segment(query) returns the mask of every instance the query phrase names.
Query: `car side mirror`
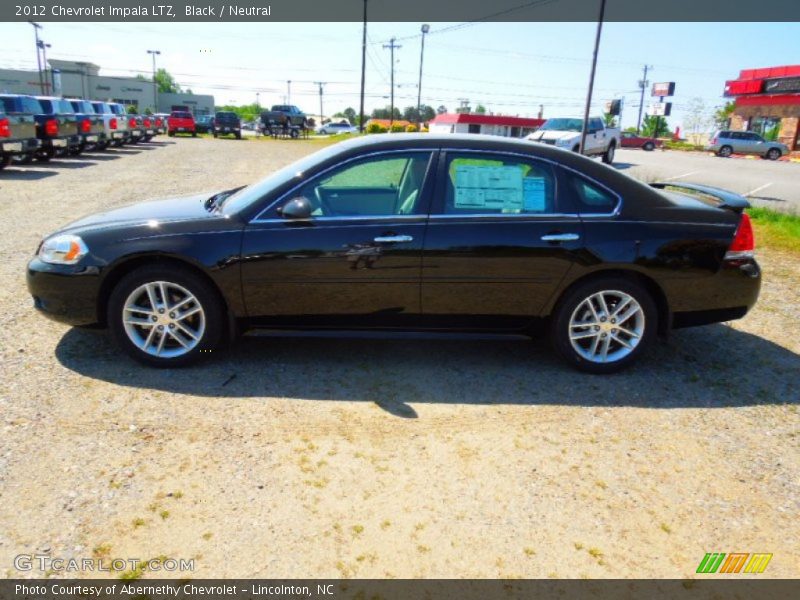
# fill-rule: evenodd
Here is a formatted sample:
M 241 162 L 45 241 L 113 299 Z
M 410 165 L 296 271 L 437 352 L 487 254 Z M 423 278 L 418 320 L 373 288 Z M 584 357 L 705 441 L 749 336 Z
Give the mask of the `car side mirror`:
M 302 196 L 299 196 L 292 199 L 277 210 L 281 216 L 287 219 L 297 220 L 310 219 L 313 211 L 313 207 L 308 199 Z

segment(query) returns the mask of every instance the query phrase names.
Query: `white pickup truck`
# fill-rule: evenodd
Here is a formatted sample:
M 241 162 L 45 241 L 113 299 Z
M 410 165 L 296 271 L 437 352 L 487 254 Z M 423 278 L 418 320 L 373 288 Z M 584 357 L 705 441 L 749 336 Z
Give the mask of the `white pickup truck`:
M 540 128 L 525 138 L 532 141 L 544 143 L 568 150 L 578 152 L 580 144 L 583 119 L 577 118 L 553 118 L 547 120 Z M 588 156 L 602 156 L 603 163 L 612 164 L 614 157 L 615 151 L 621 144 L 621 134 L 618 128 L 606 128 L 603 119 L 596 117 L 589 118 L 584 153 Z

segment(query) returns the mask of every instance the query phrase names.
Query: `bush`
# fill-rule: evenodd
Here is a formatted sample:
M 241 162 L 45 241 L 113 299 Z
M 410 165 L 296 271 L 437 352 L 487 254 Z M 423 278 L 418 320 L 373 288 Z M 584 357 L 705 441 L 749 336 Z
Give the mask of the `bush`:
M 391 132 L 395 133 L 404 132 L 406 127 L 400 124 L 393 124 L 391 127 Z
M 371 123 L 367 128 L 367 134 L 387 133 L 387 129 L 379 124 L 375 123 Z
M 698 145 L 683 141 L 675 141 L 669 140 L 664 142 L 664 148 L 671 150 L 690 151 L 702 151 L 706 148 L 702 145 Z
M 417 129 L 416 125 L 411 124 L 407 126 L 406 125 L 405 131 L 409 133 L 419 132 L 418 131 L 418 127 Z

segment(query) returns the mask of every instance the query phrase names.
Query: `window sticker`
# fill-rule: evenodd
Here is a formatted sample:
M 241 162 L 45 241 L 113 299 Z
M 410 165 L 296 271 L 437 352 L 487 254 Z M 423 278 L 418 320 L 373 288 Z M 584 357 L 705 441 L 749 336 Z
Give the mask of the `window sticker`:
M 497 166 L 457 165 L 455 181 L 455 207 L 469 209 L 486 209 L 519 212 L 523 207 L 523 183 L 522 170 L 517 166 Z
M 523 180 L 523 209 L 527 212 L 545 212 L 546 208 L 545 185 L 545 181 L 543 177 L 528 177 Z

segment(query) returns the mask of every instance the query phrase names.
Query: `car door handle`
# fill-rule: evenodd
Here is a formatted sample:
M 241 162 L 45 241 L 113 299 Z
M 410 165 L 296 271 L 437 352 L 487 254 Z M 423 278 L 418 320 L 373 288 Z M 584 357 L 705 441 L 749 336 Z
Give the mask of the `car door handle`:
M 573 233 L 563 233 L 561 234 L 548 234 L 541 237 L 541 241 L 553 242 L 574 241 L 580 239 L 580 235 Z
M 407 243 L 413 241 L 413 237 L 408 235 L 394 235 L 392 236 L 381 236 L 374 238 L 374 242 L 379 243 Z

